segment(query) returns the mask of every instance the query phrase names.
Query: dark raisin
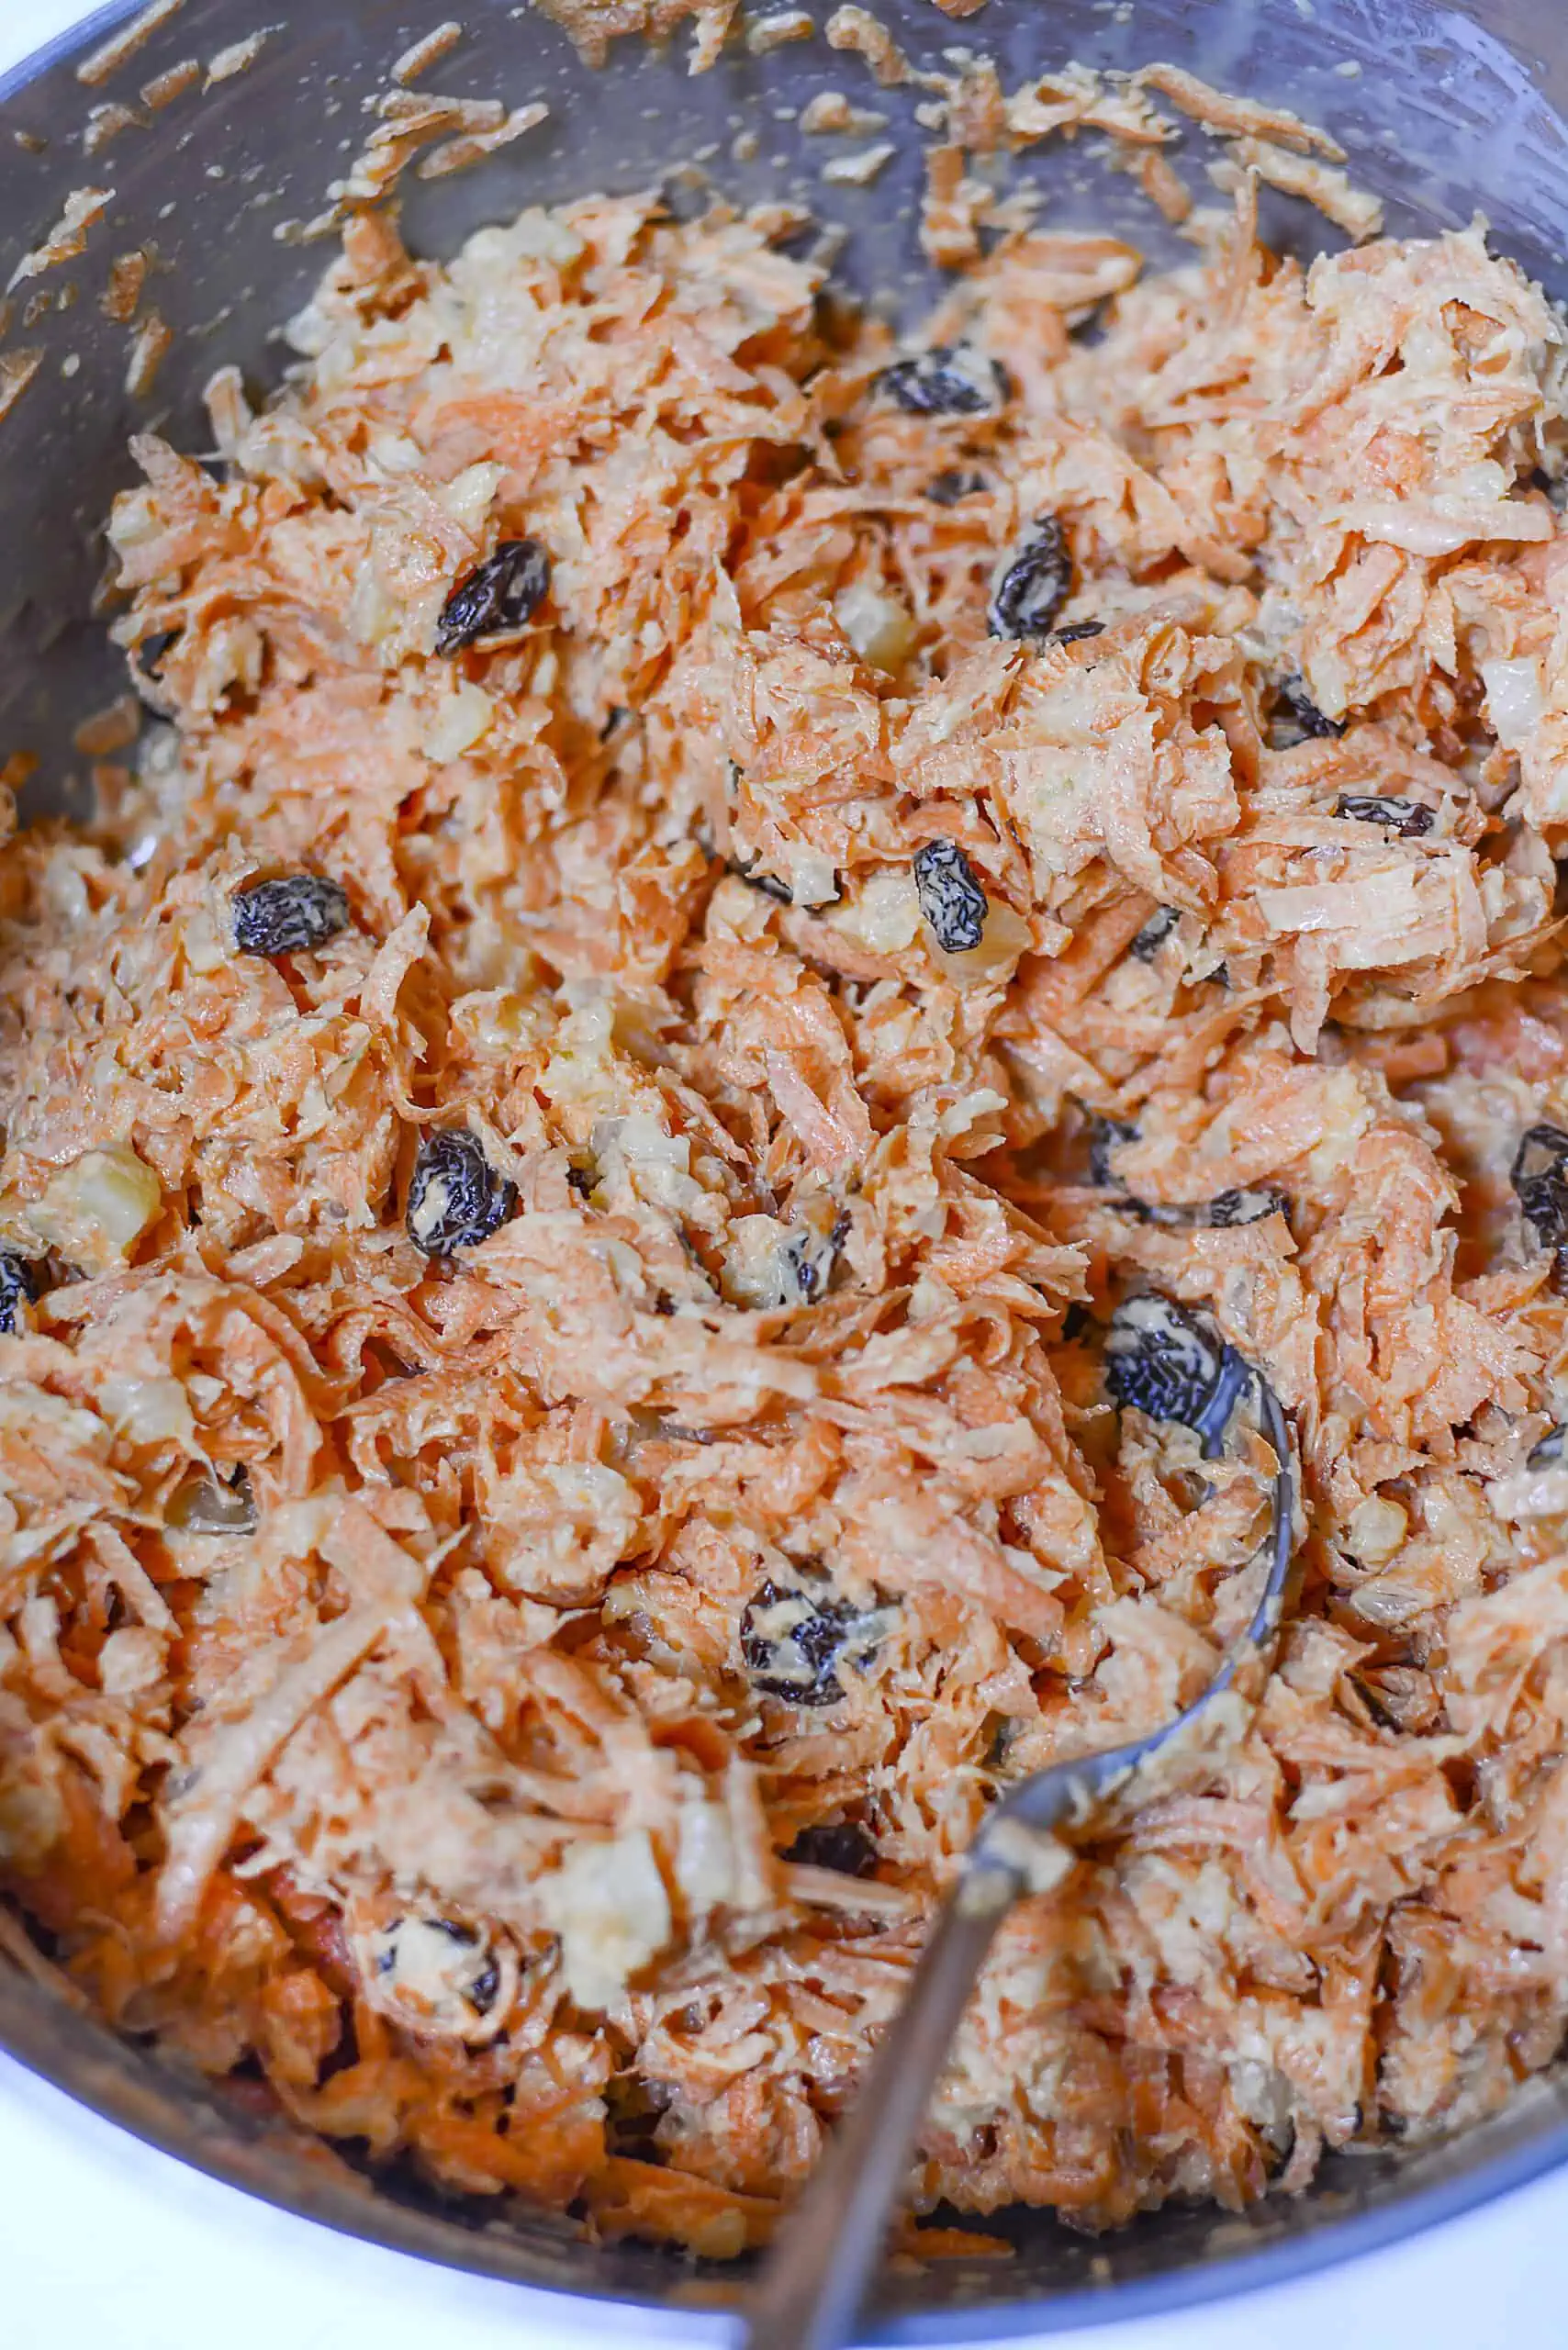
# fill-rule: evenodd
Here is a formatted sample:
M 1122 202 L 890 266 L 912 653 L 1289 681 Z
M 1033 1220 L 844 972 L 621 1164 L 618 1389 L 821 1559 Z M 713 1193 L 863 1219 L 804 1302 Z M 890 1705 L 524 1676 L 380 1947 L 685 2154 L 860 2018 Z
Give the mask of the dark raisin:
M 1000 1774 L 1006 1772 L 1009 1753 L 1025 1725 L 1019 1718 L 991 1712 L 987 1715 L 981 1732 L 983 1744 L 981 1767 L 988 1773 Z
M 1137 1129 L 1135 1124 L 1091 1113 L 1090 1170 L 1092 1182 L 1100 1189 L 1122 1190 L 1126 1189 L 1112 1165 L 1111 1154 L 1116 1147 L 1137 1138 Z
M 670 2085 L 623 2075 L 610 2076 L 603 2090 L 610 2147 L 613 2152 L 658 2167 L 666 2162 L 665 2151 L 655 2135 L 663 2116 L 678 2095 Z
M 569 1165 L 566 1173 L 567 1187 L 578 1197 L 587 1201 L 596 1186 L 597 1177 L 593 1169 L 575 1165 Z
M 232 904 L 235 946 L 241 953 L 266 957 L 317 949 L 342 932 L 351 922 L 348 896 L 338 882 L 319 875 L 303 872 L 272 878 L 245 887 L 235 892 Z
M 963 847 L 949 839 L 940 838 L 924 843 L 914 854 L 912 863 L 922 914 L 944 951 L 957 953 L 973 949 L 981 943 L 990 903 Z
M 784 1243 L 780 1251 L 781 1270 L 780 1287 L 793 1293 L 782 1297 L 781 1303 L 787 1304 L 810 1303 L 816 1297 L 831 1267 L 831 1259 L 825 1268 L 814 1246 L 815 1235 L 805 1231 L 793 1236 Z
M 468 574 L 450 594 L 442 610 L 435 641 L 436 654 L 444 655 L 524 627 L 548 590 L 551 575 L 550 555 L 537 541 L 526 538 L 502 542 L 484 563 Z
M 1157 909 L 1140 929 L 1131 943 L 1131 952 L 1141 960 L 1150 961 L 1167 938 L 1176 930 L 1181 919 L 1181 910 L 1174 906 L 1163 906 Z
M 1051 630 L 1047 641 L 1055 644 L 1068 644 L 1094 638 L 1104 632 L 1104 624 L 1097 621 L 1090 620 Z
M 1277 711 L 1273 731 L 1275 747 L 1290 747 L 1293 744 L 1307 738 L 1340 738 L 1346 733 L 1346 722 L 1330 719 L 1315 705 L 1299 676 L 1293 675 L 1282 679 L 1275 686 Z
M 1288 1214 L 1288 1197 L 1277 1185 L 1229 1189 L 1215 1197 L 1208 1205 L 1206 1220 L 1213 1228 L 1232 1228 L 1246 1225 L 1276 1214 Z
M 1530 1225 L 1539 1247 L 1556 1249 L 1568 1246 L 1568 1133 L 1543 1123 L 1529 1129 L 1520 1140 L 1509 1175 L 1526 1222 Z
M 988 628 L 993 636 L 1038 643 L 1048 641 L 1058 613 L 1071 591 L 1071 561 L 1061 522 L 1053 517 L 1045 519 L 1000 571 L 994 583 L 988 612 Z
M 1425 805 L 1396 796 L 1340 794 L 1335 802 L 1335 817 L 1378 825 L 1406 838 L 1425 836 L 1432 830 L 1433 811 Z
M 818 1596 L 768 1581 L 764 1583 L 745 1611 L 741 1626 L 741 1650 L 755 1685 L 798 1707 L 818 1707 L 840 1702 L 846 1695 L 838 1668 L 868 1656 L 877 1645 L 881 1628 L 876 1617 L 864 1615 L 847 1600 Z
M 842 1241 L 838 1237 L 841 1221 L 845 1231 L 848 1230 L 847 1219 L 838 1219 L 826 1236 L 810 1224 L 782 1235 L 773 1249 L 770 1293 L 751 1295 L 748 1302 L 761 1310 L 793 1309 L 812 1304 L 827 1290 Z
M 1525 1466 L 1530 1470 L 1557 1465 L 1563 1460 L 1565 1443 L 1568 1438 L 1568 1427 L 1560 1423 L 1550 1428 L 1528 1454 Z
M 1396 1679 L 1394 1693 L 1385 1688 L 1383 1676 L 1368 1672 L 1357 1672 L 1350 1674 L 1350 1683 L 1379 1727 L 1398 1732 L 1403 1727 L 1397 1704 L 1389 1702 L 1391 1695 L 1397 1693 L 1398 1684 Z M 1400 1668 L 1394 1668 L 1394 1673 L 1400 1675 Z
M 853 1877 L 865 1877 L 874 1869 L 877 1848 L 866 1829 L 857 1822 L 846 1822 L 813 1825 L 801 1830 L 784 1856 L 790 1862 L 830 1870 Z
M 969 345 L 940 345 L 888 367 L 878 378 L 878 386 L 908 412 L 920 415 L 948 414 L 974 415 L 997 413 L 1006 399 L 1009 382 L 1002 366 Z
M 1203 1437 L 1205 1452 L 1215 1450 L 1248 1373 L 1239 1358 L 1186 1309 L 1163 1296 L 1146 1294 L 1126 1300 L 1114 1311 L 1105 1349 L 1105 1381 L 1118 1406 L 1137 1408 L 1156 1419 L 1180 1422 Z
M 27 1326 L 26 1307 L 36 1302 L 39 1292 L 36 1274 L 28 1260 L 16 1252 L 0 1248 L 0 1333 L 17 1332 L 18 1311 L 22 1315 L 23 1327 Z
M 759 869 L 756 857 L 745 862 L 733 858 L 727 861 L 727 869 L 758 892 L 781 904 L 793 905 L 793 898 L 791 887 L 774 876 Z
M 502 1991 L 502 1965 L 476 1927 L 441 1917 L 398 1917 L 377 1931 L 364 1952 L 369 1972 L 398 1994 L 412 1992 L 437 2028 L 463 2031 L 465 2008 L 480 2018 L 488 2014 Z M 431 1938 L 439 1936 L 462 1956 L 450 1956 L 431 1946 Z
M 426 1254 L 438 1255 L 481 1244 L 514 1214 L 518 1196 L 515 1184 L 492 1169 L 477 1138 L 466 1130 L 453 1128 L 429 1134 L 421 1139 L 409 1190 L 406 1222 L 410 1239 Z
M 476 1947 L 481 1940 L 477 1930 L 467 1924 L 441 1918 L 433 1918 L 427 1921 L 432 1929 L 460 1946 L 470 1948 Z
M 151 632 L 133 647 L 132 659 L 135 666 L 144 677 L 151 680 L 158 679 L 164 656 L 182 633 L 178 627 Z
M 972 469 L 949 468 L 938 475 L 928 484 L 924 494 L 929 500 L 946 508 L 950 508 L 968 498 L 984 493 L 990 486 L 984 475 Z

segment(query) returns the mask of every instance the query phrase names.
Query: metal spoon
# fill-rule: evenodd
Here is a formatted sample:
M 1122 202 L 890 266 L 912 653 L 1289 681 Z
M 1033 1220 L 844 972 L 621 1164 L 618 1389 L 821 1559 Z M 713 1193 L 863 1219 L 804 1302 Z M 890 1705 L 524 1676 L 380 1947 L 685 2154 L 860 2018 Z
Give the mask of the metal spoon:
M 1249 1393 L 1276 1460 L 1266 1581 L 1249 1623 L 1203 1694 L 1163 1729 L 1127 1743 L 1039 1771 L 1009 1790 L 988 1816 L 940 1908 L 902 2009 L 878 2051 L 862 2090 L 770 2252 L 748 2311 L 744 2350 L 843 2350 L 850 2343 L 929 2100 L 974 1983 L 1001 1922 L 1020 1897 L 1048 1888 L 1065 1870 L 1057 1830 L 1101 1826 L 1137 1808 L 1201 1758 L 1222 1696 L 1243 1682 L 1261 1687 L 1282 1617 L 1292 1557 L 1294 1495 L 1288 1430 L 1279 1402 L 1260 1375 L 1229 1347 L 1211 1342 L 1193 1317 L 1162 1298 L 1130 1300 L 1114 1316 L 1108 1350 L 1108 1379 L 1120 1402 L 1140 1402 L 1139 1382 L 1151 1382 L 1156 1416 L 1180 1418 L 1200 1436 L 1205 1459 L 1219 1455 L 1234 1409 Z

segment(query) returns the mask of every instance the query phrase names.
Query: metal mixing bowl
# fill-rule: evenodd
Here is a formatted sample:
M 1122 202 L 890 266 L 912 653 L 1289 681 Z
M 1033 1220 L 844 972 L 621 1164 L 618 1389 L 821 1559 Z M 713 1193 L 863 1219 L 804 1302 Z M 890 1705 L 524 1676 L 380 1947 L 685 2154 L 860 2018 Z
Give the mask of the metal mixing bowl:
M 271 330 L 301 302 L 327 252 L 279 231 L 314 214 L 371 123 L 361 104 L 404 46 L 444 12 L 407 0 L 188 0 L 104 86 L 84 86 L 75 69 L 133 11 L 114 6 L 0 84 L 0 279 L 86 182 L 116 192 L 81 261 L 19 285 L 0 355 L 38 350 L 38 372 L 0 425 L 0 754 L 27 747 L 41 758 L 28 792 L 35 807 L 84 804 L 73 726 L 123 688 L 123 674 L 90 612 L 107 505 L 130 477 L 127 435 L 152 424 L 196 450 L 207 444 L 199 386 L 225 361 L 264 386 L 281 364 Z M 879 13 L 921 65 L 960 44 L 994 55 L 1008 81 L 1071 57 L 1107 66 L 1170 58 L 1231 89 L 1288 105 L 1333 129 L 1401 234 L 1488 217 L 1496 241 L 1560 294 L 1568 290 L 1568 12 L 1559 0 L 1476 0 L 1452 10 L 1410 0 L 992 0 L 979 17 L 954 22 L 924 0 L 881 0 Z M 916 245 L 917 139 L 865 190 L 823 187 L 821 162 L 847 142 L 803 137 L 795 117 L 814 91 L 840 86 L 911 132 L 918 89 L 875 91 L 863 64 L 814 40 L 756 55 L 734 39 L 711 73 L 689 78 L 685 28 L 664 54 L 623 39 L 594 73 L 553 23 L 487 0 L 421 88 L 551 103 L 550 122 L 465 177 L 406 186 L 405 231 L 417 248 L 445 254 L 473 227 L 532 201 L 666 183 L 678 203 L 695 193 L 676 167 L 697 157 L 727 195 L 804 198 L 848 229 L 840 274 L 896 312 L 933 291 Z M 1568 2085 L 1546 2076 L 1490 2122 L 1445 2145 L 1330 2158 L 1305 2196 L 1265 2202 L 1243 2217 L 1174 2207 L 1092 2243 L 1035 2213 L 1017 2217 L 1014 2258 L 942 2262 L 916 2281 L 890 2279 L 868 2336 L 878 2343 L 952 2344 L 1146 2314 L 1310 2270 L 1461 2212 L 1568 2157 Z M 328 2225 L 428 2258 L 572 2296 L 582 2315 L 625 2340 L 665 2329 L 678 2308 L 688 2339 L 724 2340 L 736 2279 L 643 2247 L 582 2242 L 563 2223 L 435 2198 L 396 2177 L 371 2190 L 348 2168 L 199 2082 L 160 2066 L 0 1962 L 0 2045 L 103 2115 L 197 2167 Z M 1019 172 L 1048 193 L 1050 225 L 1114 225 L 1160 260 L 1173 248 L 1128 180 L 1093 168 L 1089 144 L 1026 155 Z M 98 308 L 112 256 L 147 243 L 158 255 L 150 292 L 174 338 L 149 397 L 125 392 L 128 330 Z M 137 91 L 188 57 L 209 62 L 263 23 L 275 27 L 249 69 L 147 108 Z M 1317 217 L 1282 202 L 1266 216 L 1275 240 L 1305 251 L 1326 241 Z M 114 102 L 140 111 L 97 153 L 83 155 L 89 107 Z M 738 162 L 734 143 L 750 130 L 757 151 Z M 1193 133 L 1185 151 L 1199 172 L 1204 141 Z

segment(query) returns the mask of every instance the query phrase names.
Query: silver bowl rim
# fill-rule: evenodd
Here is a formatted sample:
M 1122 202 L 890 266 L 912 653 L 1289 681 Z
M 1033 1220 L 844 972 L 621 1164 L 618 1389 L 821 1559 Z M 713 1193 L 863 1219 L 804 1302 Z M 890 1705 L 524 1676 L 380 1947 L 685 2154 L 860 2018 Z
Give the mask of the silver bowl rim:
M 939 2311 L 875 2311 L 857 2340 L 868 2350 L 947 2350 L 980 2340 L 1025 2340 L 1168 2315 L 1282 2286 L 1392 2247 L 1526 2187 L 1568 2162 L 1568 2114 L 1532 2136 L 1461 2173 L 1260 2248 L 1190 2263 L 1153 2277 Z M 585 2327 L 612 2312 L 624 2340 L 717 2345 L 734 2339 L 734 2309 L 701 2305 L 675 2292 L 657 2302 L 607 2284 L 569 2290 L 529 2280 L 500 2251 L 508 2237 L 448 2222 L 378 2193 L 353 2190 L 326 2175 L 305 2178 L 303 2195 L 256 2176 L 237 2139 L 231 2145 L 198 2130 L 180 2109 L 178 2076 L 157 2076 L 165 2120 L 146 2118 L 146 2098 L 126 2080 L 89 2094 L 81 2078 L 92 2059 L 56 2059 L 10 2041 L 5 2050 L 22 2067 L 145 2146 L 290 2216 L 387 2251 L 511 2286 L 535 2298 L 565 2322 Z M 129 2063 L 138 2053 L 117 2042 Z M 683 2275 L 672 2259 L 672 2286 Z

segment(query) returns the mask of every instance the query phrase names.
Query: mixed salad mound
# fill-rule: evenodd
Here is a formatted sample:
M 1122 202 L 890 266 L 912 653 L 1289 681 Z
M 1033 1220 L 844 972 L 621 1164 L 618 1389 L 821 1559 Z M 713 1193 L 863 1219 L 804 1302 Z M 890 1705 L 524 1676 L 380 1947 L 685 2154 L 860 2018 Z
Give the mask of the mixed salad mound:
M 1018 228 L 965 272 L 922 344 L 826 304 L 780 213 L 673 220 L 650 198 L 529 212 L 434 266 L 364 215 L 291 334 L 298 366 L 261 412 L 220 373 L 205 457 L 146 434 L 110 525 L 130 681 L 155 718 L 136 765 L 103 766 L 97 822 L 17 832 L 0 853 L 0 1852 L 12 1956 L 68 1979 L 114 2022 L 365 2160 L 722 2256 L 767 2238 L 899 2001 L 931 1913 L 991 1802 L 1017 1774 L 1156 1726 L 1201 1687 L 1246 1617 L 1273 1467 L 1263 1445 L 1223 1460 L 1107 1387 L 1106 1324 L 1139 1289 L 1173 1300 L 1264 1371 L 1293 1418 L 1305 1486 L 1301 1582 L 1272 1685 L 1208 1776 L 1097 1841 L 1003 1930 L 923 2134 L 916 2208 L 1047 2204 L 1093 2228 L 1178 2195 L 1240 2204 L 1308 2181 L 1323 2148 L 1450 2131 L 1554 2057 L 1568 2024 L 1568 1019 L 1553 859 L 1568 842 L 1568 344 L 1558 311 L 1476 232 L 1366 244 L 1301 269 L 1258 244 L 1249 171 L 1181 270 L 1151 277 L 1116 240 Z

